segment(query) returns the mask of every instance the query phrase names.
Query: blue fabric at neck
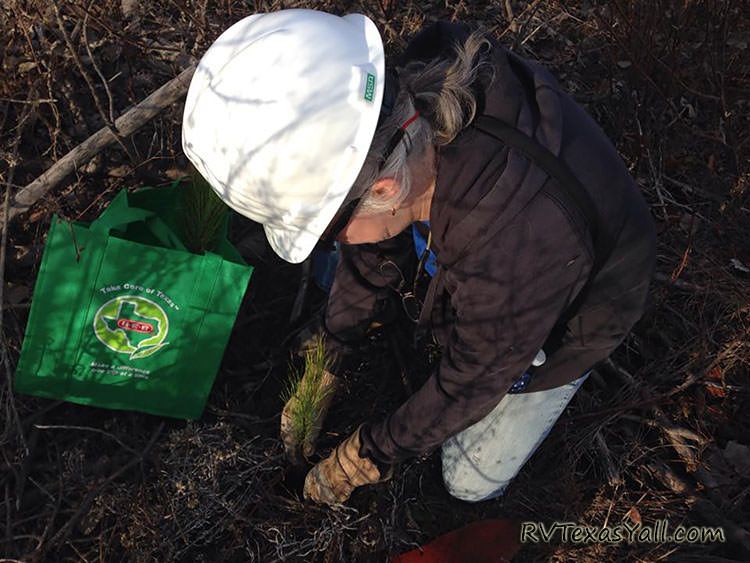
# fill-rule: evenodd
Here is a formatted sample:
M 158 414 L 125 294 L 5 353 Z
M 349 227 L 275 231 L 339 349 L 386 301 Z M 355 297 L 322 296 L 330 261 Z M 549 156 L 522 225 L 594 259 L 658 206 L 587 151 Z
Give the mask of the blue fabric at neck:
M 412 231 L 415 248 L 418 259 L 421 259 L 427 247 L 427 240 L 422 235 L 416 227 L 416 224 L 412 224 Z M 425 262 L 425 271 L 431 276 L 433 276 L 437 270 L 436 255 L 430 250 Z M 429 229 L 430 225 L 429 221 L 424 221 L 421 223 Z

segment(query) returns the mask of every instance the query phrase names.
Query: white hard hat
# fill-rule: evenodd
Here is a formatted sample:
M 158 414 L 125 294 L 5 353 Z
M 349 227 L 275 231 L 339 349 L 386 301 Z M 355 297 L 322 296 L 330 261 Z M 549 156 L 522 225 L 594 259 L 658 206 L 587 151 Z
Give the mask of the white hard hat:
M 183 119 L 182 141 L 184 152 L 223 200 L 237 212 L 263 225 L 269 242 L 278 255 L 293 264 L 305 260 L 344 201 L 363 164 L 374 135 L 382 101 L 385 69 L 382 39 L 374 23 L 364 15 L 352 14 L 342 17 L 314 10 L 293 9 L 249 16 L 230 27 L 212 44 L 200 62 L 188 90 Z

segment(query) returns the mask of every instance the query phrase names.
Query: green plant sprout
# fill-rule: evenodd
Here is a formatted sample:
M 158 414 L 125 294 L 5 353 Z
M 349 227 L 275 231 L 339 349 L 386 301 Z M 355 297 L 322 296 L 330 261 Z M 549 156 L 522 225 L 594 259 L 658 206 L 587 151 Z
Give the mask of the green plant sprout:
M 313 339 L 311 347 L 304 351 L 304 369 L 300 371 L 291 366 L 291 376 L 282 398 L 287 405 L 286 410 L 292 442 L 302 448 L 302 453 L 306 458 L 314 453 L 315 443 L 335 388 L 333 377 L 329 372 L 334 360 L 326 351 L 325 338 L 319 335 Z M 293 460 L 298 457 L 299 451 L 291 453 Z
M 211 187 L 202 175 L 194 169 L 191 169 L 189 182 L 184 186 L 181 196 L 182 211 L 181 216 L 181 227 L 184 243 L 191 252 L 200 253 L 214 249 L 218 236 L 226 218 L 228 208 Z

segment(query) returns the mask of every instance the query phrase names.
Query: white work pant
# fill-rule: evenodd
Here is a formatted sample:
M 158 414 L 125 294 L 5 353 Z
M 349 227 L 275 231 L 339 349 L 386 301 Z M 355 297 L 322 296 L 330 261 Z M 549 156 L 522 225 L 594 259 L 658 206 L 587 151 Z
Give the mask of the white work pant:
M 508 485 L 543 441 L 578 389 L 588 376 L 588 372 L 569 384 L 543 391 L 515 394 L 506 394 L 494 409 L 481 420 L 445 441 L 442 447 L 442 470 L 445 486 L 452 496 L 465 501 L 474 502 L 495 498 L 502 495 Z

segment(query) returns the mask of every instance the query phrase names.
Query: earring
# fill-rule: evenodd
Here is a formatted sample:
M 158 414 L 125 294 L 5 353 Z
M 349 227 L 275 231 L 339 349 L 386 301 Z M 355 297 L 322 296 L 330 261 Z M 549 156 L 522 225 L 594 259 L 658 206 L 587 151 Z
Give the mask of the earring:
M 396 214 L 396 210 L 394 206 L 391 211 L 392 216 L 395 216 Z

